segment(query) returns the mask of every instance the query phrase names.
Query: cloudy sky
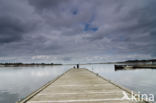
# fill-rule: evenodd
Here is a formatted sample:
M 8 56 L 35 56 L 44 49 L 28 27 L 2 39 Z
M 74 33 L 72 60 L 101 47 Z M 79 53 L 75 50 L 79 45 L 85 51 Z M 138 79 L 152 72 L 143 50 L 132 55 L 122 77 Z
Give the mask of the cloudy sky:
M 156 4 L 156 0 L 0 0 L 0 62 L 45 62 L 64 63 L 97 62 L 120 61 L 131 59 L 150 59 L 156 57 Z

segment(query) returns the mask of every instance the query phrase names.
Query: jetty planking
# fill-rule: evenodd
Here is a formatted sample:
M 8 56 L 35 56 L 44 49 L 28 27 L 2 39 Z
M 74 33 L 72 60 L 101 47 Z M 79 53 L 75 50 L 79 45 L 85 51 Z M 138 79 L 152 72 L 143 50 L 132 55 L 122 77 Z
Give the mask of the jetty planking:
M 66 72 L 54 80 L 48 83 L 35 92 L 29 95 L 29 96 L 22 100 L 17 103 L 145 103 L 145 101 L 139 102 L 129 100 L 124 98 L 126 92 L 126 95 L 130 96 L 131 94 L 130 90 L 129 90 L 114 83 L 104 78 L 93 72 L 86 69 L 71 69 Z

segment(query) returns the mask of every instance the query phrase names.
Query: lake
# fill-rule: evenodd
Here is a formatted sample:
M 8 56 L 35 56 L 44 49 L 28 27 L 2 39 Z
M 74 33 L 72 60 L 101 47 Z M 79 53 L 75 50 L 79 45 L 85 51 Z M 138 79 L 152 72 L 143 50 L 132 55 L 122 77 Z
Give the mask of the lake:
M 63 65 L 61 66 L 43 66 L 23 67 L 0 67 L 0 103 L 14 103 L 19 100 L 23 98 L 43 85 L 49 81 L 52 80 L 63 73 L 74 66 L 70 65 Z M 112 64 L 97 64 L 93 65 L 81 65 L 81 68 L 87 68 L 92 71 L 114 82 L 132 90 L 142 93 L 153 94 L 156 96 L 156 70 L 152 69 L 144 69 L 130 70 L 118 71 L 114 71 L 114 65 Z

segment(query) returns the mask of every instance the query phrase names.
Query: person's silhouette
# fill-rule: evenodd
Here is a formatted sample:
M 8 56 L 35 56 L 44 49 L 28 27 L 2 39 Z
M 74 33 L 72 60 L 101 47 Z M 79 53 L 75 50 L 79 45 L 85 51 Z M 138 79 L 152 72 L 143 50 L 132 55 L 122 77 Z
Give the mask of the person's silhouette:
M 79 64 L 77 64 L 77 70 L 79 68 Z

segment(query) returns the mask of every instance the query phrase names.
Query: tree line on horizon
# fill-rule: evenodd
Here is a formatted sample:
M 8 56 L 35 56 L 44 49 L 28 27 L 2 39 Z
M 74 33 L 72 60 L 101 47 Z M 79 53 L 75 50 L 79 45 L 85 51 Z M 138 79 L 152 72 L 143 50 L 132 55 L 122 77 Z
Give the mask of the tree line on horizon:
M 128 60 L 124 62 L 156 62 L 156 59 L 143 60 L 139 60 L 135 59 L 137 60 Z
M 63 65 L 61 64 L 48 63 L 22 63 L 18 62 L 20 63 L 0 63 L 0 65 L 18 65 L 16 66 L 25 65 Z

